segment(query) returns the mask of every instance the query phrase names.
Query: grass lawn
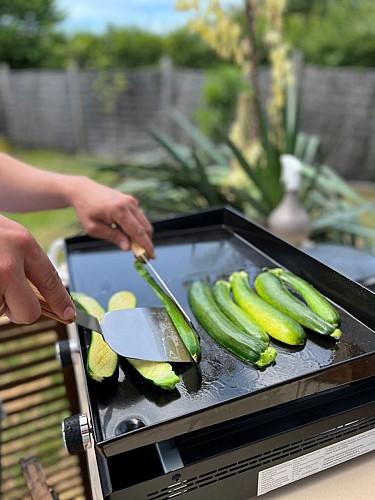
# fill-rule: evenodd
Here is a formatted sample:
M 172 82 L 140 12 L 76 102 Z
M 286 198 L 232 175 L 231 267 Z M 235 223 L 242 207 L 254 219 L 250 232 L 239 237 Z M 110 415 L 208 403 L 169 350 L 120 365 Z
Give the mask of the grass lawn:
M 61 173 L 77 175 L 85 175 L 105 185 L 112 186 L 116 185 L 118 181 L 117 174 L 110 172 L 101 172 L 98 167 L 102 165 L 101 161 L 97 159 L 62 153 L 54 151 L 36 150 L 27 150 L 12 148 L 8 153 L 16 158 L 36 167 Z M 8 217 L 20 223 L 29 229 L 42 247 L 46 250 L 54 240 L 60 237 L 64 238 L 76 234 L 81 230 L 76 220 L 75 214 L 73 209 L 63 209 L 23 214 L 2 213 Z

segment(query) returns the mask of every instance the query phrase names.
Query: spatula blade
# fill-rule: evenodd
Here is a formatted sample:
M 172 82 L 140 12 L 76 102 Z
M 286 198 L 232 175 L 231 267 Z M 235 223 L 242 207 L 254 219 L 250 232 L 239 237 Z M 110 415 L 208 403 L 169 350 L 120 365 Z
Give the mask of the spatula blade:
M 104 339 L 115 352 L 124 357 L 151 361 L 176 362 L 190 363 L 192 360 L 175 327 L 164 308 L 132 308 L 134 309 L 117 310 L 106 313 L 103 317 L 101 323 L 101 329 Z
M 164 308 L 136 308 L 112 311 L 105 313 L 100 323 L 97 319 L 81 309 L 77 308 L 76 323 L 90 330 L 101 333 L 108 344 L 117 354 L 124 357 L 151 361 L 192 363 L 192 359 L 181 339 L 172 321 Z

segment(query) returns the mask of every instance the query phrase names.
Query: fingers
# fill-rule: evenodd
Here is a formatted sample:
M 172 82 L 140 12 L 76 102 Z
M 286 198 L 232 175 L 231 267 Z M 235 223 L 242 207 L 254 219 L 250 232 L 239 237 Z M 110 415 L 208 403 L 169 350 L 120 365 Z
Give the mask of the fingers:
M 129 210 L 125 217 L 119 217 L 119 220 L 116 220 L 117 227 L 117 231 L 126 232 L 129 238 L 137 243 L 146 250 L 147 255 L 151 258 L 155 257 L 152 239 L 152 234 L 153 230 L 152 227 L 147 220 L 144 215 L 140 210 L 134 212 Z M 130 248 L 130 240 L 127 247 Z
M 70 202 L 76 212 L 78 219 L 83 227 L 91 236 L 108 240 L 124 250 L 129 250 L 131 240 L 135 241 L 146 250 L 149 257 L 154 258 L 154 249 L 152 241 L 153 227 L 140 208 L 137 200 L 132 196 L 97 183 L 87 178 L 78 178 L 79 189 L 76 187 L 70 194 Z
M 31 235 L 25 228 L 1 215 L 0 218 L 1 245 L 0 252 L 0 300 L 2 312 L 6 314 L 13 322 L 29 324 L 38 319 L 41 313 L 39 303 L 28 285 L 24 270 L 24 265 L 25 255 L 37 244 Z
M 112 193 L 116 193 L 111 198 L 106 210 L 102 205 L 102 210 L 89 214 L 85 213 L 86 217 L 83 221 L 84 226 L 90 235 L 110 241 L 125 251 L 129 250 L 131 245 L 131 240 L 135 241 L 146 250 L 148 257 L 155 258 L 153 242 L 152 243 L 153 228 L 148 220 L 139 207 L 136 199 L 131 196 L 113 191 Z
M 148 256 L 151 258 L 155 257 L 152 240 L 142 229 L 136 221 L 132 220 L 132 217 L 128 217 L 126 225 L 126 232 L 123 230 L 121 225 L 117 223 L 113 223 L 109 225 L 102 222 L 98 222 L 95 232 L 95 236 L 108 240 L 123 250 L 126 251 L 130 250 L 131 246 L 131 240 L 135 241 L 144 248 Z
M 134 241 L 146 250 L 147 255 L 151 258 L 155 257 L 153 244 L 152 240 L 153 230 L 152 226 L 140 208 L 136 199 L 130 196 L 127 196 L 127 206 L 125 211 L 120 211 L 114 221 L 117 225 L 117 228 L 128 235 L 129 239 Z
M 29 285 L 28 279 L 35 284 L 57 315 L 62 317 L 70 315 L 72 311 L 74 316 L 74 307 L 69 295 L 58 276 L 56 271 L 45 253 L 32 236 L 24 227 L 4 217 L 0 216 L 1 247 L 0 252 L 0 303 L 3 311 L 15 323 L 29 324 L 37 320 L 41 313 L 39 302 Z
M 34 284 L 43 296 L 55 314 L 64 319 L 73 321 L 75 318 L 75 310 L 73 302 L 62 282 L 56 270 L 47 256 L 41 249 L 35 249 L 34 255 L 27 256 L 25 262 L 25 272 L 30 281 Z
M 93 236 L 101 238 L 109 241 L 123 250 L 127 252 L 130 248 L 130 240 L 129 236 L 125 233 L 123 231 L 116 223 L 109 224 L 99 221 L 97 221 L 95 229 L 91 233 Z
M 21 276 L 19 278 L 14 276 L 12 281 L 4 292 L 3 299 L 6 306 L 4 312 L 13 323 L 28 324 L 32 323 L 35 321 L 41 316 L 41 309 L 38 301 L 28 284 L 26 278 Z

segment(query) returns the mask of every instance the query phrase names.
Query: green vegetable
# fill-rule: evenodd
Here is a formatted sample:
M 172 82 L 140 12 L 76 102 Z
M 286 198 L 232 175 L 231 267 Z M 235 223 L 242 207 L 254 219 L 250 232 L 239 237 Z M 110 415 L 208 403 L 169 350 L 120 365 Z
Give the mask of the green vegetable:
M 194 361 L 198 363 L 201 357 L 201 348 L 199 340 L 195 332 L 186 321 L 183 315 L 170 298 L 165 293 L 148 273 L 143 264 L 136 260 L 134 265 L 138 272 L 146 281 L 151 287 L 162 302 L 166 310 L 177 330 L 183 342 Z
M 269 344 L 270 339 L 268 334 L 242 309 L 232 300 L 230 295 L 231 287 L 229 281 L 219 280 L 215 284 L 213 290 L 213 294 L 216 302 L 223 313 L 239 328 L 249 335 Z
M 132 292 L 125 290 L 120 290 L 112 295 L 109 300 L 107 307 L 107 310 L 110 311 L 122 309 L 128 309 L 136 307 L 136 296 Z
M 88 351 L 86 367 L 88 375 L 95 381 L 100 382 L 111 377 L 116 371 L 118 360 L 118 356 L 116 352 L 114 352 L 104 340 L 102 336 L 99 332 L 92 331 L 89 349 Z M 99 323 L 106 312 L 94 298 L 82 293 L 72 292 L 71 295 L 73 300 L 77 307 L 79 307 L 98 319 Z
M 199 322 L 210 336 L 217 342 L 233 354 L 245 361 L 261 367 L 269 365 L 274 361 L 277 354 L 275 350 L 266 343 L 258 339 L 255 339 L 236 326 L 220 309 L 215 300 L 210 287 L 207 283 L 200 281 L 196 281 L 189 287 L 189 302 L 192 310 Z
M 300 295 L 314 312 L 320 316 L 323 319 L 334 326 L 339 327 L 341 323 L 341 319 L 338 312 L 327 300 L 323 295 L 304 279 L 290 272 L 280 268 L 276 268 L 268 271 L 275 275 L 284 283 Z
M 290 293 L 282 281 L 279 280 L 276 275 L 267 271 L 259 274 L 256 278 L 254 284 L 255 289 L 259 296 L 269 303 L 295 320 L 303 326 L 319 333 L 330 336 L 336 339 L 341 337 L 341 331 L 331 324 L 324 320 L 311 309 Z
M 305 343 L 306 335 L 300 324 L 265 301 L 254 292 L 249 286 L 248 275 L 245 271 L 231 273 L 230 280 L 232 291 L 235 302 L 252 317 L 252 319 L 272 337 L 284 343 L 291 345 L 301 345 Z
M 162 388 L 168 390 L 173 390 L 178 382 L 180 382 L 180 378 L 175 373 L 169 363 L 163 362 L 155 362 L 130 358 L 126 358 L 129 363 L 139 372 L 141 376 Z M 111 311 L 132 308 L 136 306 L 136 299 L 135 295 L 127 291 L 121 291 L 113 295 L 108 302 L 108 310 Z

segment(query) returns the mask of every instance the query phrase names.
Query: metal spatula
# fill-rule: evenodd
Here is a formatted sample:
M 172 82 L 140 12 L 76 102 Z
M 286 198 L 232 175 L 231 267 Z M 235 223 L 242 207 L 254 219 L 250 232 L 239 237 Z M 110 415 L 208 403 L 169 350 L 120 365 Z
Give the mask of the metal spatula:
M 175 327 L 164 308 L 140 308 L 117 310 L 105 313 L 100 323 L 95 317 L 76 307 L 76 323 L 90 330 L 101 333 L 108 344 L 115 352 L 124 357 L 152 361 L 193 363 L 193 361 Z M 66 321 L 56 315 L 40 293 L 34 286 L 30 284 L 41 305 L 42 315 L 52 318 L 62 323 L 68 324 L 73 321 Z

